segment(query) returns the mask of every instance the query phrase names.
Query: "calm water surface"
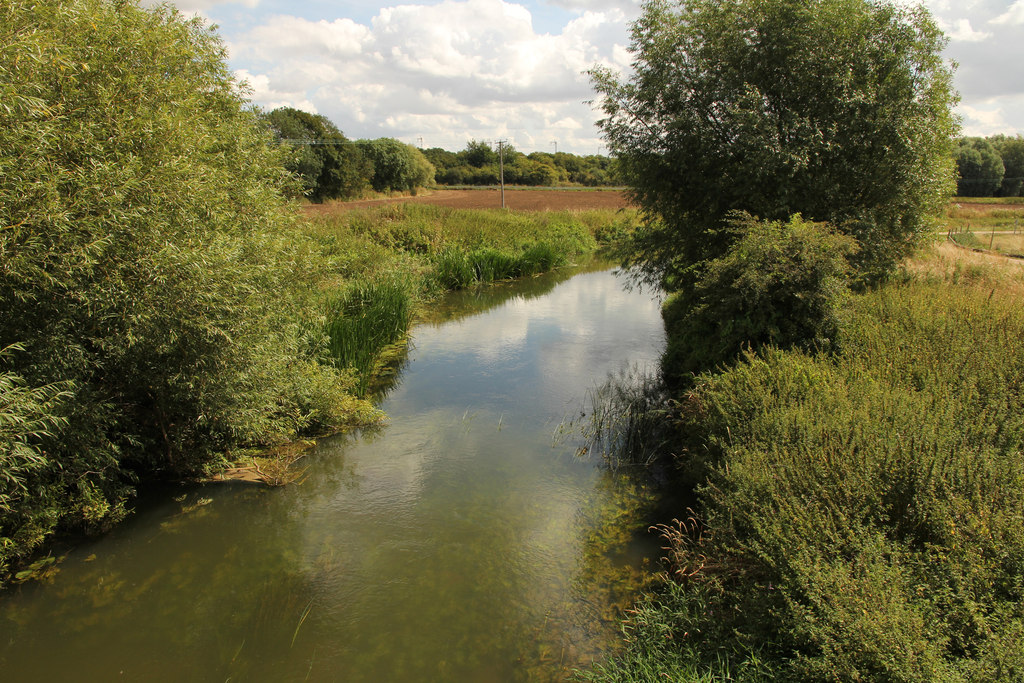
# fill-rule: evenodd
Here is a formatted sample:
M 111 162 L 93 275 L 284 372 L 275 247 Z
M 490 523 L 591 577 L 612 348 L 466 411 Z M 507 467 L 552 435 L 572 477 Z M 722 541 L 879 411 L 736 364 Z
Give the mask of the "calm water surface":
M 406 364 L 382 404 L 392 421 L 380 431 L 324 439 L 307 457 L 303 483 L 275 490 L 244 484 L 213 484 L 159 495 L 114 532 L 69 554 L 49 581 L 21 586 L 0 596 L 0 679 L 12 681 L 480 681 L 555 680 L 601 656 L 615 641 L 617 608 L 636 588 L 637 569 L 653 543 L 632 531 L 630 513 L 643 498 L 643 490 L 574 455 L 578 443 L 558 436 L 560 423 L 579 415 L 589 389 L 624 367 L 653 365 L 664 343 L 657 302 L 646 294 L 624 291 L 621 280 L 608 271 L 553 275 L 452 297 L 437 309 L 437 322 L 417 325 Z

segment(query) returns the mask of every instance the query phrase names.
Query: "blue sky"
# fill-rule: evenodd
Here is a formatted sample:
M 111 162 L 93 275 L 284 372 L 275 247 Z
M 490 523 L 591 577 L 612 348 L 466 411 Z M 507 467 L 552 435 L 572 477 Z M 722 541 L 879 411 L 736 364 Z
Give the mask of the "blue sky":
M 216 24 L 229 49 L 231 67 L 250 84 L 252 101 L 262 107 L 292 106 L 325 115 L 352 138 L 394 137 L 412 144 L 459 150 L 470 140 L 509 140 L 521 151 L 569 151 L 581 154 L 605 152 L 594 122 L 599 116 L 586 101 L 594 96 L 584 71 L 597 64 L 628 70 L 628 25 L 639 13 L 639 1 L 625 0 L 408 0 L 408 4 L 359 2 L 352 0 L 176 0 L 182 11 L 195 12 Z M 955 83 L 963 98 L 958 108 L 965 135 L 1024 134 L 1024 0 L 926 0 L 925 4 L 950 38 L 947 56 L 959 63 Z

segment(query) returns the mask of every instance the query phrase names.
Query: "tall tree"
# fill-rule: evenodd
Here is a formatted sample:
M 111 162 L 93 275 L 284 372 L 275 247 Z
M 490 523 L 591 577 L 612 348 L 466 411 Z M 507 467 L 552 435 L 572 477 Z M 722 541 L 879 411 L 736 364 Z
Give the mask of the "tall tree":
M 322 343 L 296 311 L 312 269 L 308 250 L 287 240 L 292 220 L 281 192 L 293 183 L 281 164 L 280 150 L 254 116 L 226 65 L 224 45 L 201 19 L 189 19 L 166 4 L 149 12 L 131 0 L 6 0 L 0 4 L 0 407 L 0 422 L 16 425 L 19 433 L 0 432 L 13 443 L 0 448 L 0 581 L 6 560 L 29 551 L 58 525 L 100 527 L 120 514 L 138 473 L 195 471 L 221 448 L 285 437 L 311 417 L 309 401 L 341 395 L 341 379 L 311 358 Z
M 993 196 L 1001 186 L 1005 171 L 1002 159 L 994 146 L 983 138 L 973 137 L 960 140 L 957 158 L 958 175 L 957 194 L 961 196 Z
M 1021 196 L 1024 185 L 1024 137 L 1019 135 L 1015 137 L 995 136 L 992 141 L 1000 156 L 1004 166 L 1004 174 L 1001 187 L 997 193 L 1001 196 Z
M 351 141 L 326 117 L 283 106 L 265 114 L 264 119 L 268 122 L 278 139 L 284 141 L 291 151 L 286 161 L 286 167 L 302 179 L 306 194 L 313 201 L 319 203 L 329 199 L 341 199 L 357 196 L 365 189 L 369 187 L 373 172 L 372 164 L 364 155 L 360 147 Z
M 882 276 L 915 245 L 953 186 L 954 135 L 958 126 L 950 110 L 956 98 L 951 86 L 951 70 L 940 54 L 946 40 L 924 9 L 861 0 L 649 0 L 631 30 L 635 72 L 624 81 L 607 68 L 591 72 L 606 116 L 598 123 L 636 200 L 648 217 L 647 227 L 634 243 L 631 261 L 650 280 L 678 288 L 693 280 L 692 266 L 724 254 L 734 234 L 721 228 L 732 212 L 743 211 L 766 220 L 784 220 L 794 214 L 829 223 L 862 242 L 855 261 L 863 277 Z
M 381 192 L 392 191 L 415 192 L 417 188 L 426 187 L 434 183 L 435 169 L 419 149 L 391 138 L 380 138 L 372 140 L 360 140 L 359 144 L 363 152 L 372 163 L 374 170 L 371 182 L 374 190 Z

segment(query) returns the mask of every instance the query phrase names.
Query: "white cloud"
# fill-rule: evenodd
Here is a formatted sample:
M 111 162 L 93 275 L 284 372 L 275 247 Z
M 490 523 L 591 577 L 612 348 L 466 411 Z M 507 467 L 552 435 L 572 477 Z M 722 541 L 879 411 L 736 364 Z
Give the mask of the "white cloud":
M 279 57 L 288 57 L 298 52 L 327 56 L 333 58 L 344 58 L 358 56 L 372 39 L 369 29 L 348 19 L 338 19 L 330 22 L 322 20 L 316 22 L 289 16 L 276 16 L 270 18 L 267 23 L 252 30 L 249 35 L 248 49 L 254 51 L 269 52 Z
M 958 110 L 963 119 L 963 134 L 970 136 L 987 136 L 999 134 L 1015 135 L 1024 130 L 1024 93 L 997 97 L 969 104 L 961 104 Z
M 633 56 L 628 50 L 628 22 L 640 13 L 637 0 L 416 0 L 435 4 L 360 5 L 359 19 L 316 16 L 316 3 L 290 4 L 282 0 L 181 0 L 179 8 L 211 15 L 228 43 L 232 65 L 252 82 L 254 102 L 266 108 L 287 104 L 326 115 L 352 137 L 392 136 L 415 144 L 423 136 L 425 145 L 461 149 L 468 139 L 510 138 L 519 150 L 550 149 L 555 138 L 560 150 L 594 154 L 602 148 L 594 122 L 600 115 L 584 102 L 596 98 L 584 71 L 597 64 L 628 74 Z M 950 39 L 945 56 L 959 63 L 954 83 L 961 93 L 964 131 L 1024 132 L 1024 47 L 1019 28 L 1024 22 L 1024 0 L 924 0 Z M 337 2 L 340 14 L 355 2 Z M 895 0 L 911 8 L 919 0 Z
M 980 42 L 990 39 L 993 35 L 991 32 L 979 31 L 974 30 L 969 19 L 960 19 L 951 23 L 943 21 L 938 22 L 943 31 L 946 32 L 950 39 L 954 41 L 971 42 Z
M 251 82 L 254 102 L 266 108 L 280 103 L 317 109 L 348 134 L 357 137 L 393 136 L 411 143 L 423 136 L 425 145 L 461 149 L 469 139 L 509 138 L 522 149 L 537 139 L 545 149 L 555 137 L 561 150 L 595 153 L 599 144 L 593 112 L 584 102 L 593 96 L 586 70 L 596 63 L 618 64 L 626 53 L 627 31 L 623 11 L 584 12 L 567 23 L 558 35 L 535 32 L 530 12 L 524 6 L 500 0 L 446 0 L 434 5 L 405 5 L 381 9 L 367 26 L 347 19 L 313 21 L 293 16 L 273 16 L 241 34 L 228 37 L 232 61 L 246 65 L 238 74 Z
M 1024 24 L 1024 0 L 1016 0 L 1012 6 L 1010 6 L 1006 12 L 992 19 L 989 23 L 996 25 L 1019 25 Z
M 187 13 L 205 13 L 216 5 L 225 4 L 240 4 L 250 9 L 255 8 L 260 4 L 260 0 L 174 0 L 173 4 L 181 11 Z M 166 0 L 143 0 L 141 4 L 145 7 L 154 7 L 164 2 Z
M 616 10 L 628 9 L 632 12 L 637 12 L 639 8 L 640 4 L 639 0 L 547 0 L 546 4 L 573 11 Z

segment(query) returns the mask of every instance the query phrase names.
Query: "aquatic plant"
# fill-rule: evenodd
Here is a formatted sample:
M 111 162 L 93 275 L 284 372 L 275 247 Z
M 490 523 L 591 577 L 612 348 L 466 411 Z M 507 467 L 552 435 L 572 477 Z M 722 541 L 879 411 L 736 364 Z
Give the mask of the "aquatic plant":
M 358 373 L 358 395 L 365 395 L 385 350 L 403 339 L 411 322 L 412 310 L 411 299 L 407 285 L 395 280 L 356 281 L 345 288 L 340 294 L 330 297 L 326 303 L 327 313 L 326 332 L 329 338 L 328 347 L 329 358 L 339 369 L 352 368 Z

